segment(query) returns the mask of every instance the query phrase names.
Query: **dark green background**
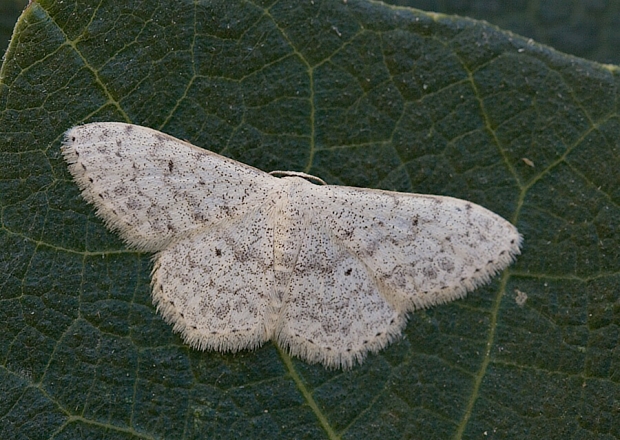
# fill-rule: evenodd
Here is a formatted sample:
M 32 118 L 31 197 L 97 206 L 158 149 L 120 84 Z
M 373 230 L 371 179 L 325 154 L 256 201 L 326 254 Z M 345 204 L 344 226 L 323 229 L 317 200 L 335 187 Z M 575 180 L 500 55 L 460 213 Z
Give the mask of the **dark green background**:
M 363 1 L 202 2 L 145 0 L 136 2 L 48 1 L 32 3 L 20 20 L 0 73 L 0 438 L 585 438 L 620 438 L 620 351 L 618 347 L 620 316 L 620 137 L 618 69 L 563 54 L 481 22 L 450 16 L 430 15 Z M 58 151 L 63 131 L 76 124 L 96 120 L 121 120 L 150 126 L 266 170 L 287 169 L 310 172 L 331 183 L 450 195 L 482 204 L 515 223 L 526 239 L 518 263 L 464 300 L 413 314 L 402 339 L 350 372 L 330 371 L 293 360 L 272 345 L 234 355 L 189 350 L 153 310 L 149 293 L 150 256 L 129 251 L 82 200 Z
M 558 50 L 604 63 L 620 64 L 620 1 L 616 0 L 394 0 L 386 2 L 425 10 L 465 16 L 487 21 L 502 28 L 551 46 Z

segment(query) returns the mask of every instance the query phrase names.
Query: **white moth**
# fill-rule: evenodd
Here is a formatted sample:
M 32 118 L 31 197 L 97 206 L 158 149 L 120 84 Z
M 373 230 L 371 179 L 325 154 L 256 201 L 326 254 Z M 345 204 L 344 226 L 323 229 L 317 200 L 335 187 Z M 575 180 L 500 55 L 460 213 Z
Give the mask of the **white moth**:
M 96 207 L 98 215 L 134 249 L 156 253 L 152 277 L 153 299 L 157 309 L 192 348 L 234 352 L 257 347 L 270 340 L 307 362 L 345 369 L 363 361 L 368 352 L 377 352 L 401 334 L 410 311 L 459 299 L 509 265 L 520 252 L 521 237 L 513 225 L 481 206 L 455 198 L 326 185 L 315 185 L 296 173 L 280 178 L 148 128 L 120 123 L 107 122 L 82 125 L 68 130 L 62 152 L 85 199 Z

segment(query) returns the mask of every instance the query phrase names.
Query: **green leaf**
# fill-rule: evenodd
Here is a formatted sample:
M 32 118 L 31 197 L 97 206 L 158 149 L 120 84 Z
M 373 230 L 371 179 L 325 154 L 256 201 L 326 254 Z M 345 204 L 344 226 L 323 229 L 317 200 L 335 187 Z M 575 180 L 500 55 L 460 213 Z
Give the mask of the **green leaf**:
M 620 434 L 620 134 L 618 69 L 561 54 L 481 22 L 387 6 L 360 0 L 220 2 L 156 1 L 129 2 L 47 1 L 32 2 L 19 21 L 0 74 L 0 438 L 619 438 Z M 190 351 L 154 311 L 149 294 L 150 255 L 130 251 L 106 228 L 80 196 L 59 151 L 63 131 L 81 122 L 121 120 L 153 127 L 267 171 L 275 169 L 306 171 L 332 183 L 449 195 L 477 202 L 514 222 L 525 237 L 524 252 L 514 266 L 464 300 L 412 314 L 403 338 L 350 372 L 331 371 L 291 359 L 270 343 L 255 351 L 232 354 Z

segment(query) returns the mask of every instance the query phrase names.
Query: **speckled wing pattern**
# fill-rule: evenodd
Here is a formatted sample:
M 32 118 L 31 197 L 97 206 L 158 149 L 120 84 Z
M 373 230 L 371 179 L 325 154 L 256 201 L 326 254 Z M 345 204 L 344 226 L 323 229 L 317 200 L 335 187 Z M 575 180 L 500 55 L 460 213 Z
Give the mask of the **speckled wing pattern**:
M 278 183 L 276 179 L 259 170 L 213 153 L 149 128 L 124 123 L 93 123 L 72 128 L 66 133 L 63 154 L 69 165 L 69 169 L 82 192 L 83 197 L 97 208 L 97 212 L 111 229 L 116 230 L 127 243 L 140 250 L 155 252 L 163 249 L 169 243 L 190 232 L 238 217 L 261 203 Z
M 347 368 L 362 362 L 369 352 L 377 352 L 402 333 L 408 312 L 460 298 L 509 265 L 520 252 L 521 237 L 510 223 L 479 205 L 453 198 L 314 184 L 296 175 L 279 178 L 148 128 L 120 123 L 102 122 L 73 127 L 66 133 L 63 154 L 84 198 L 95 206 L 99 216 L 130 245 L 144 251 L 157 252 L 153 272 L 153 298 L 158 310 L 192 348 L 234 351 L 254 348 L 271 339 L 292 354 L 312 363 L 318 362 L 328 367 Z
M 268 220 L 270 206 L 261 206 L 256 209 L 229 222 L 223 222 L 176 241 L 158 254 L 153 271 L 153 292 L 155 304 L 166 320 L 174 325 L 174 330 L 181 333 L 190 345 L 197 348 L 230 351 L 255 348 L 273 336 L 273 312 L 269 306 L 274 303 L 273 240 L 273 228 Z

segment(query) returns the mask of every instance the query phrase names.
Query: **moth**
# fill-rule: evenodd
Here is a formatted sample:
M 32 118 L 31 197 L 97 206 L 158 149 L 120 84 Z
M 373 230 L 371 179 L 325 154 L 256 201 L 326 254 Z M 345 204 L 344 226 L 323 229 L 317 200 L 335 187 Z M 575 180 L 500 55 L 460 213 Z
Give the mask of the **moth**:
M 134 249 L 155 253 L 151 292 L 158 311 L 192 348 L 234 352 L 257 347 L 270 340 L 309 363 L 319 363 L 331 368 L 351 368 L 401 335 L 409 312 L 461 298 L 508 266 L 520 252 L 522 239 L 514 225 L 475 203 L 449 197 L 403 193 L 361 188 L 313 184 L 301 173 L 289 172 L 280 178 L 148 128 L 114 121 L 76 126 L 66 132 L 62 153 L 85 200 L 95 206 L 97 214 Z

